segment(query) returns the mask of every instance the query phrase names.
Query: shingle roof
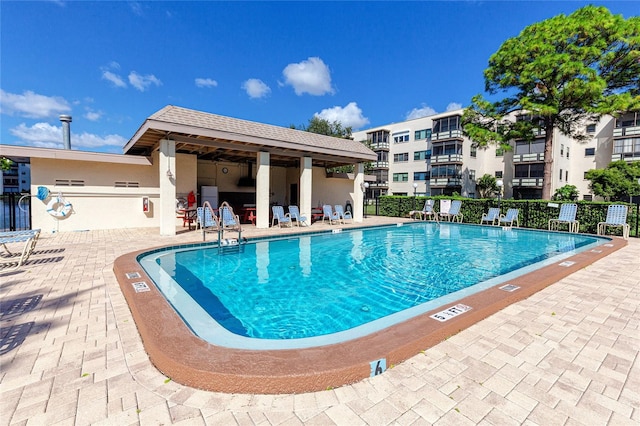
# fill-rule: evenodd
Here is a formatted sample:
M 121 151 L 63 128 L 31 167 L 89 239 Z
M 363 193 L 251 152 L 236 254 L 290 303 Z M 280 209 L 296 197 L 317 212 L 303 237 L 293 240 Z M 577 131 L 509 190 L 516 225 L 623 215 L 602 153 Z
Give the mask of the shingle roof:
M 189 144 L 197 145 L 199 141 L 206 145 L 205 141 L 225 141 L 237 144 L 237 151 L 252 147 L 273 148 L 283 152 L 290 152 L 292 157 L 300 153 L 319 154 L 361 161 L 372 161 L 376 159 L 376 154 L 359 141 L 343 139 L 287 128 L 229 117 L 168 105 L 150 116 L 132 138 L 125 147 L 125 152 L 135 153 L 135 147 L 141 148 L 153 146 L 168 133 L 177 140 L 186 141 L 187 136 Z

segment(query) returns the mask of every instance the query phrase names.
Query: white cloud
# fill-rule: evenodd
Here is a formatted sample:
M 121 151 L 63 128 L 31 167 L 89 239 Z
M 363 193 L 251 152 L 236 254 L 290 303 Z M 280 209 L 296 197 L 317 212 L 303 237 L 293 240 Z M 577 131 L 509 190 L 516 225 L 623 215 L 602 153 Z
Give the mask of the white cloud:
M 198 87 L 208 87 L 208 88 L 212 87 L 216 87 L 218 86 L 218 82 L 212 79 L 208 78 L 196 78 L 195 81 L 195 85 Z
M 448 112 L 458 110 L 462 108 L 462 104 L 454 102 L 452 102 L 448 104 L 446 108 L 446 112 Z
M 144 12 L 143 11 L 143 7 L 141 3 L 142 2 L 132 1 L 134 2 L 129 2 L 129 5 L 131 10 L 134 14 L 139 16 L 143 16 Z
M 62 135 L 62 127 L 55 126 L 42 122 L 37 123 L 30 127 L 23 123 L 16 127 L 9 130 L 13 135 L 19 138 L 22 144 L 39 147 L 56 148 L 60 148 L 63 146 Z M 71 145 L 73 149 L 82 148 L 96 148 L 108 146 L 114 146 L 123 147 L 128 140 L 119 135 L 108 135 L 104 137 L 88 133 L 76 134 L 71 131 Z
M 127 87 L 127 85 L 125 81 L 118 75 L 112 72 L 107 70 L 103 70 L 102 77 L 102 79 L 109 81 L 116 87 L 118 87 L 122 88 Z
M 406 114 L 406 120 L 416 119 L 419 118 L 428 116 L 433 115 L 437 113 L 434 109 L 424 104 L 419 108 L 415 108 Z
M 146 75 L 139 75 L 136 71 L 132 71 L 128 77 L 129 83 L 134 87 L 143 93 L 147 89 L 152 85 L 158 86 L 162 85 L 162 82 L 152 74 Z
M 305 93 L 316 96 L 335 93 L 333 87 L 332 89 L 330 70 L 320 58 L 316 57 L 311 57 L 299 63 L 294 63 L 287 65 L 283 71 L 285 79 L 285 84 L 291 85 L 294 89 L 296 94 L 300 96 Z
M 319 113 L 315 113 L 314 116 L 327 120 L 331 123 L 337 121 L 341 123 L 343 127 L 351 127 L 356 130 L 368 124 L 370 120 L 362 115 L 362 110 L 358 107 L 356 102 L 351 102 L 344 107 L 337 106 L 323 110 Z
M 100 111 L 96 111 L 88 110 L 84 115 L 85 118 L 90 121 L 97 121 L 102 117 L 103 113 Z
M 71 109 L 68 102 L 64 99 L 60 97 L 53 97 L 37 94 L 31 91 L 26 91 L 21 94 L 14 94 L 6 92 L 0 89 L 0 113 L 10 115 L 15 115 L 30 118 L 42 118 L 53 117 L 62 113 L 69 112 Z
M 259 79 L 248 79 L 243 83 L 241 87 L 246 91 L 250 98 L 261 98 L 267 96 L 272 90 L 263 82 Z

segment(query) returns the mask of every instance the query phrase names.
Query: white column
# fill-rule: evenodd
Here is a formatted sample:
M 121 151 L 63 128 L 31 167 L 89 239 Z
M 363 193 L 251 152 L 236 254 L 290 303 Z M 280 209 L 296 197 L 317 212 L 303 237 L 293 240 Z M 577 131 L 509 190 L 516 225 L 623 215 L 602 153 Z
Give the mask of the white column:
M 269 203 L 270 199 L 270 154 L 267 152 L 257 152 L 257 159 L 256 190 L 256 227 L 263 229 L 269 227 L 269 213 L 270 207 Z
M 354 179 L 353 195 L 354 193 L 353 216 L 354 222 L 363 222 L 363 218 L 364 196 L 362 189 L 362 185 L 364 184 L 364 163 L 356 163 L 354 169 L 355 174 Z
M 175 210 L 176 206 L 176 182 L 175 141 L 164 139 L 160 141 L 159 160 L 159 166 L 160 212 L 160 235 L 172 236 L 176 235 L 176 214 Z
M 312 157 L 301 157 L 300 164 L 300 180 L 299 184 L 300 192 L 299 203 L 300 201 L 300 213 L 307 218 L 307 223 L 311 224 L 312 194 L 312 177 L 313 173 L 312 168 Z

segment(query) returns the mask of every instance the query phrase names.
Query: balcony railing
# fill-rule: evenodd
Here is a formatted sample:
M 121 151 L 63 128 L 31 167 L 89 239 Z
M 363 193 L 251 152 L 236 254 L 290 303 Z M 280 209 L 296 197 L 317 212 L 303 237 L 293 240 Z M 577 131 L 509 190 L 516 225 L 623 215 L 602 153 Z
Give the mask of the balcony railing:
M 388 188 L 389 184 L 388 181 L 384 181 L 386 182 L 373 182 L 369 183 L 369 188 Z
M 372 164 L 372 168 L 376 169 L 377 167 L 378 169 L 381 168 L 388 169 L 389 167 L 389 162 L 387 161 L 377 161 L 370 164 Z
M 436 164 L 447 163 L 461 163 L 463 162 L 463 158 L 462 154 L 449 154 L 445 155 L 431 156 L 431 162 Z
M 613 137 L 615 138 L 620 137 L 631 136 L 635 136 L 640 135 L 640 126 L 629 126 L 627 127 L 615 128 L 613 132 Z
M 636 152 L 634 153 L 620 153 L 612 154 L 612 161 L 615 161 L 622 160 L 631 162 L 640 161 L 640 152 Z
M 532 153 L 530 154 L 520 154 L 518 155 L 514 154 L 513 157 L 513 162 L 515 163 L 528 162 L 543 162 L 544 160 L 544 153 Z
M 431 182 L 431 186 L 434 187 L 460 186 L 462 185 L 462 179 L 453 177 L 447 178 L 433 178 L 432 176 Z
M 434 140 L 435 141 L 454 138 L 461 139 L 463 138 L 463 134 L 461 130 L 451 130 L 449 131 L 442 132 L 436 133 L 432 133 L 431 139 L 433 143 Z
M 543 184 L 543 178 L 528 177 L 530 178 L 513 178 L 512 183 L 513 187 L 542 188 Z
M 371 149 L 375 151 L 379 151 L 381 150 L 385 151 L 389 151 L 390 147 L 390 144 L 387 142 L 381 142 L 377 143 L 371 144 Z

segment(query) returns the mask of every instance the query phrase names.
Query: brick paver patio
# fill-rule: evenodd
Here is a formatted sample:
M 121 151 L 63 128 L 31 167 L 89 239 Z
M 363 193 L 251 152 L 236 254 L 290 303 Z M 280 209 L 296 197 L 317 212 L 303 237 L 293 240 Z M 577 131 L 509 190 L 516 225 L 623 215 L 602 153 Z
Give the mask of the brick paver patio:
M 186 232 L 173 237 L 160 237 L 157 229 L 128 229 L 42 235 L 34 254 L 25 267 L 13 273 L 0 271 L 0 339 L 0 424 L 5 425 L 103 424 L 268 425 L 375 425 L 466 424 L 611 425 L 640 424 L 640 240 L 631 239 L 628 246 L 532 296 L 505 309 L 374 378 L 351 385 L 320 392 L 295 395 L 222 394 L 197 390 L 172 382 L 151 365 L 112 269 L 114 259 L 122 254 L 148 247 L 201 240 L 199 233 Z M 290 230 L 258 231 L 250 228 L 245 236 Z M 382 218 L 366 218 L 367 225 L 390 220 Z M 317 224 L 310 228 L 329 227 Z

